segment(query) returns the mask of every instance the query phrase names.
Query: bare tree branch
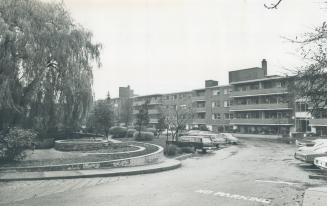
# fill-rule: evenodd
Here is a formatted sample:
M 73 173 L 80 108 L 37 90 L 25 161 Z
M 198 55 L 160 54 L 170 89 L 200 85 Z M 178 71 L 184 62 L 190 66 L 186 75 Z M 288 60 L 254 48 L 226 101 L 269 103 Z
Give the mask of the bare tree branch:
M 282 1 L 283 0 L 278 0 L 278 2 L 276 3 L 271 3 L 270 6 L 269 6 L 265 4 L 264 3 L 265 8 L 270 9 L 277 9 L 277 7 Z

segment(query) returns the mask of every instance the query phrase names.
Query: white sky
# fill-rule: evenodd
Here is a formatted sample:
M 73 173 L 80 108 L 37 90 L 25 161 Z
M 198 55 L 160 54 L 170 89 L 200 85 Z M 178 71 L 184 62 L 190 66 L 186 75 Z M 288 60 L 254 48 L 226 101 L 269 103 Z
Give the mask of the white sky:
M 130 85 L 136 93 L 142 95 L 156 93 L 165 93 L 189 90 L 204 87 L 204 80 L 209 79 L 217 80 L 222 84 L 228 84 L 228 71 L 251 67 L 260 66 L 262 58 L 266 58 L 268 62 L 268 74 L 283 74 L 287 69 L 291 69 L 304 63 L 296 50 L 296 46 L 280 37 L 294 37 L 311 30 L 327 19 L 326 5 L 320 2 L 324 0 L 283 0 L 277 10 L 267 10 L 262 4 L 278 1 L 276 0 L 63 0 L 66 6 L 76 21 L 93 32 L 95 41 L 103 43 L 102 58 L 102 68 L 94 70 L 94 89 L 96 99 L 104 98 L 109 90 L 111 97 L 118 97 L 118 87 Z

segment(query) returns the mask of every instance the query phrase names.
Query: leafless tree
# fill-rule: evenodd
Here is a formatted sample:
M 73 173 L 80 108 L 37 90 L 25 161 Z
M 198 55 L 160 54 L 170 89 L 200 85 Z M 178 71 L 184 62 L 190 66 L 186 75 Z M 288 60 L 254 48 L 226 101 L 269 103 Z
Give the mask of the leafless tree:
M 172 136 L 172 140 L 177 142 L 178 134 L 181 130 L 185 129 L 187 123 L 190 123 L 193 117 L 193 111 L 191 106 L 189 105 L 173 105 L 168 108 L 164 109 L 164 113 L 166 121 L 167 129 L 171 130 Z
M 283 1 L 281 0 L 276 1 L 278 2 L 272 3 L 270 5 L 264 4 L 265 8 L 270 9 L 277 9 L 277 6 Z

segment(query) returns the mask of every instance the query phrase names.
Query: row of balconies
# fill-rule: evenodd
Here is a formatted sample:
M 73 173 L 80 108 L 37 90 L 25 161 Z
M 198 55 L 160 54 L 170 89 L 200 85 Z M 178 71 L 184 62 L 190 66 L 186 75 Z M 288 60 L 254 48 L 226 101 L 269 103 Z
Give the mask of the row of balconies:
M 266 95 L 275 94 L 283 94 L 288 93 L 287 88 L 281 87 L 275 87 L 277 88 L 262 89 L 258 89 L 242 91 L 234 91 L 231 93 L 231 97 L 235 97 L 252 96 Z
M 230 111 L 239 111 L 256 110 L 287 110 L 292 109 L 289 105 L 288 103 L 281 103 L 277 104 L 255 104 L 235 105 L 231 105 L 230 107 Z
M 327 119 L 309 119 L 309 126 L 327 126 Z
M 266 119 L 264 119 L 266 118 L 249 118 L 245 119 L 232 119 L 230 120 L 230 124 L 236 124 L 253 125 L 292 125 L 293 123 L 291 119 L 285 118 Z
M 159 110 L 155 109 L 149 109 L 148 112 L 148 114 L 159 114 L 160 113 Z M 133 114 L 135 115 L 138 114 L 139 110 L 133 110 Z

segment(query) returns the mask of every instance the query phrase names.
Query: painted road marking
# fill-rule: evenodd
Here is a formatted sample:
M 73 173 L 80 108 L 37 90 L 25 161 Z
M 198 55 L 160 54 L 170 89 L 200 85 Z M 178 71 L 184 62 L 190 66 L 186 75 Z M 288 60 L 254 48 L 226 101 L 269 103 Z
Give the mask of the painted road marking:
M 206 195 L 210 195 L 223 197 L 235 199 L 241 200 L 252 201 L 268 204 L 271 202 L 269 199 L 265 199 L 256 197 L 252 197 L 240 195 L 227 193 L 223 192 L 215 192 L 211 190 L 205 190 L 201 189 L 194 192 Z
M 263 180 L 256 180 L 256 182 L 272 183 L 277 184 L 281 184 L 294 185 L 299 183 L 295 183 L 283 181 L 277 181 Z

